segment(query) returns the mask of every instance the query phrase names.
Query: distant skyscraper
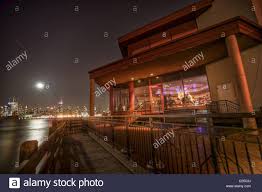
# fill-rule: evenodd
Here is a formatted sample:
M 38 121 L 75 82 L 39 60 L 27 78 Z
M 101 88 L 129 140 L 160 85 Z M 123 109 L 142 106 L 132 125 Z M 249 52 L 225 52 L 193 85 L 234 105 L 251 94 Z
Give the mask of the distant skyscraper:
M 18 115 L 18 103 L 15 98 L 14 96 L 13 100 L 8 102 L 8 116 L 14 116 Z
M 58 111 L 59 113 L 63 113 L 63 102 L 62 97 L 61 99 L 58 103 Z
M 4 108 L 3 116 L 6 117 L 8 116 L 8 106 L 5 105 Z

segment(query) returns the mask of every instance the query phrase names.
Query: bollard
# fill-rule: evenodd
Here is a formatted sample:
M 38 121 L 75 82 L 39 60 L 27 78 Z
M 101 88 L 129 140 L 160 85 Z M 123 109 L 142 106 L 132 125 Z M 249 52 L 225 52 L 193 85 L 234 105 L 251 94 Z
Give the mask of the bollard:
M 19 161 L 20 165 L 24 160 L 29 160 L 29 159 L 32 155 L 32 154 L 38 150 L 38 141 L 36 140 L 31 140 L 29 141 L 25 141 L 25 142 L 21 144 L 20 149 Z

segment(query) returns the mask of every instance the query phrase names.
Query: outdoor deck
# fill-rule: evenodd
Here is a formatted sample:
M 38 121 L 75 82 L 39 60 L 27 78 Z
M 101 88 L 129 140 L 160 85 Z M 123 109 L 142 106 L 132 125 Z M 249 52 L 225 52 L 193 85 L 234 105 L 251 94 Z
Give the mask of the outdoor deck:
M 53 128 L 50 129 L 50 135 L 48 140 L 38 148 L 31 146 L 37 146 L 34 142 L 21 146 L 20 159 L 20 166 L 17 172 L 22 173 L 134 173 L 196 174 L 262 174 L 262 132 L 260 127 L 256 130 L 237 127 L 218 127 L 210 124 L 210 116 L 202 115 L 193 115 L 184 117 L 180 116 L 143 116 L 143 119 L 134 116 L 122 117 L 92 117 L 87 120 L 75 119 L 55 121 Z M 235 114 L 233 118 L 243 118 L 242 114 Z M 255 118 L 248 114 L 243 117 Z M 170 117 L 174 122 L 167 122 Z M 206 117 L 206 124 L 202 121 Z

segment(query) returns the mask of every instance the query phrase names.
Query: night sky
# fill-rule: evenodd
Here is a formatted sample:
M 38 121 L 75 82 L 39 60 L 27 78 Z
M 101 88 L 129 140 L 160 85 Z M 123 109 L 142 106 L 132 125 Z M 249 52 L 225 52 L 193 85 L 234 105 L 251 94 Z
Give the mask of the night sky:
M 49 105 L 56 104 L 60 98 L 63 98 L 65 105 L 88 105 L 89 85 L 88 71 L 122 58 L 117 42 L 117 38 L 156 19 L 163 17 L 195 1 L 193 0 L 94 0 L 22 0 L 18 1 L 10 0 L 0 0 L 0 47 L 1 70 L 0 73 L 0 105 L 4 105 L 8 102 L 8 98 L 15 96 L 19 99 L 19 102 L 25 105 Z M 27 51 L 27 60 L 23 60 L 8 71 L 6 65 L 20 55 L 23 51 Z M 42 81 L 49 84 L 49 88 L 43 91 L 36 90 L 34 86 L 37 81 Z M 98 104 L 102 105 L 105 100 L 106 96 L 99 98 Z M 109 32 L 109 38 L 104 38 L 104 32 Z M 133 12 L 133 6 L 137 6 L 138 12 Z M 75 6 L 79 6 L 79 12 L 75 11 Z M 48 33 L 48 38 L 45 37 L 47 31 Z

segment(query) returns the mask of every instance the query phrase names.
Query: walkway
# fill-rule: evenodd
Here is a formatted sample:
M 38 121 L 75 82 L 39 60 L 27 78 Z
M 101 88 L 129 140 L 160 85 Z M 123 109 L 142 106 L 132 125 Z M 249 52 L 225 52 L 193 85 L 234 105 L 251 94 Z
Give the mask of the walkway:
M 77 174 L 81 173 L 85 174 L 89 173 L 93 174 L 94 173 L 125 173 L 127 174 L 131 172 L 124 166 L 110 153 L 106 150 L 92 138 L 86 133 L 77 133 L 65 137 L 62 144 L 62 149 L 59 154 L 58 161 L 56 168 L 56 173 L 63 173 L 67 174 L 72 173 Z

